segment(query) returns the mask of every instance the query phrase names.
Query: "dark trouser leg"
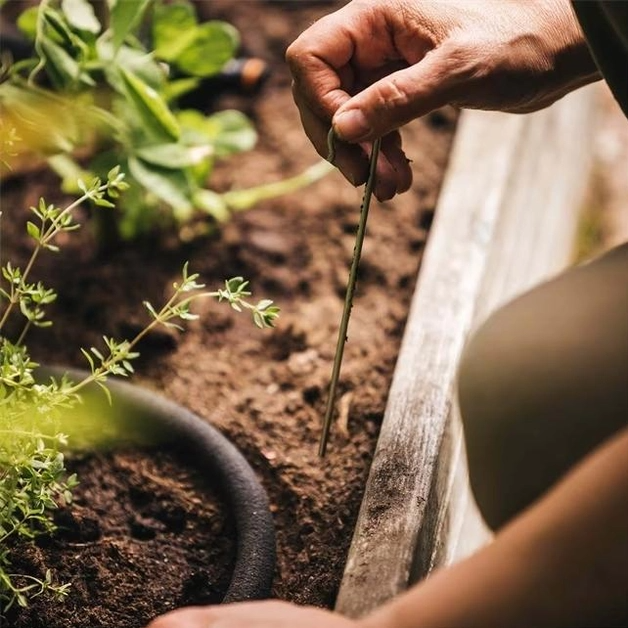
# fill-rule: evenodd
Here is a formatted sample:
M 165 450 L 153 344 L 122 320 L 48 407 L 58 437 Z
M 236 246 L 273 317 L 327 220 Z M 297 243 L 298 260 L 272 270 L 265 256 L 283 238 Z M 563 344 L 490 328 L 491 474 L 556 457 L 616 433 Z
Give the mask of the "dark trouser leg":
M 474 335 L 464 353 L 459 374 L 459 396 L 467 446 L 471 484 L 480 509 L 491 527 L 497 528 L 537 498 L 582 457 L 628 423 L 628 244 L 624 244 L 592 262 L 572 269 L 525 294 L 496 312 Z M 583 495 L 581 499 L 594 499 L 593 495 Z

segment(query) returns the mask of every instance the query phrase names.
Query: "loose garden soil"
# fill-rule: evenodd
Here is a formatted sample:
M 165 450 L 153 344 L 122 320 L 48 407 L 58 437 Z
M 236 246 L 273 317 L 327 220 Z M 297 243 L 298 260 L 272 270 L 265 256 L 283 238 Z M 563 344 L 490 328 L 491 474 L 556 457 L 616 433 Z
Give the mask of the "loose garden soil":
M 224 279 L 240 274 L 250 280 L 254 296 L 274 299 L 283 309 L 276 329 L 262 332 L 223 304 L 204 302 L 196 308 L 201 320 L 191 322 L 184 333 L 156 332 L 143 342 L 135 380 L 196 412 L 227 434 L 253 465 L 268 492 L 277 528 L 278 565 L 272 595 L 304 604 L 333 607 L 359 507 L 430 222 L 449 153 L 456 115 L 445 109 L 409 126 L 403 138 L 416 175 L 412 190 L 393 202 L 375 204 L 371 213 L 340 383 L 339 422 L 334 426 L 326 459 L 321 462 L 316 451 L 362 194 L 336 173 L 296 194 L 268 202 L 239 215 L 213 233 L 182 244 L 172 235 L 160 235 L 102 251 L 93 237 L 88 209 L 78 216 L 86 227 L 63 242 L 61 254 L 43 257 L 38 276 L 61 294 L 51 312 L 55 327 L 33 333 L 29 340 L 33 357 L 40 362 L 85 367 L 78 347 L 98 345 L 102 334 L 127 338 L 147 321 L 140 302 L 162 303 L 186 259 L 209 287 L 219 287 Z M 3 625 L 15 628 L 141 628 L 153 617 L 177 606 L 217 602 L 227 587 L 234 549 L 233 528 L 221 511 L 219 499 L 172 454 L 136 450 L 76 457 L 71 461 L 82 477 L 75 506 L 58 512 L 59 534 L 15 553 L 17 564 L 39 571 L 48 564 L 58 580 L 73 582 L 69 599 L 58 605 L 36 600 L 29 609 L 11 615 Z M 258 147 L 219 166 L 212 181 L 217 189 L 242 188 L 296 174 L 319 159 L 304 134 L 290 94 L 290 78 L 282 60 L 286 45 L 318 17 L 331 11 L 335 3 L 214 0 L 198 4 L 205 17 L 227 19 L 240 29 L 246 53 L 268 60 L 272 73 L 261 94 L 251 97 L 224 94 L 212 104 L 218 108 L 237 106 L 253 117 L 260 134 Z M 4 181 L 2 193 L 2 259 L 23 264 L 30 249 L 23 233 L 28 210 L 43 194 L 49 202 L 64 203 L 54 176 L 42 171 Z

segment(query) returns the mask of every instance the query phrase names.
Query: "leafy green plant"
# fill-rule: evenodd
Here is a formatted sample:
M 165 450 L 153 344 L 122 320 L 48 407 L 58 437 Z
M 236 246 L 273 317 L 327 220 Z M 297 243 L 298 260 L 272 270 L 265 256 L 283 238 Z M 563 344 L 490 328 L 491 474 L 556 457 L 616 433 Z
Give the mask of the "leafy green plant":
M 98 384 L 108 396 L 106 381 L 110 375 L 126 377 L 133 373 L 132 361 L 139 355 L 136 348 L 140 340 L 156 326 L 178 327 L 177 320 L 187 321 L 198 317 L 189 310 L 193 302 L 202 298 L 211 298 L 226 302 L 236 311 L 249 310 L 255 324 L 261 328 L 272 326 L 280 310 L 267 298 L 254 303 L 249 301 L 248 283 L 239 277 L 225 281 L 224 287 L 208 292 L 185 263 L 180 281 L 174 282 L 171 296 L 159 310 L 144 302 L 151 321 L 133 339 L 120 341 L 104 336 L 102 348 L 81 349 L 89 367 L 86 377 L 76 383 L 68 377 L 51 378 L 46 382 L 36 381 L 35 372 L 38 364 L 32 360 L 25 344 L 27 333 L 33 327 L 48 327 L 52 324 L 46 315 L 46 307 L 57 299 L 55 291 L 29 279 L 32 270 L 42 251 L 57 252 L 56 236 L 79 229 L 73 217 L 73 210 L 86 200 L 105 208 L 113 208 L 113 201 L 129 187 L 118 167 L 109 172 L 105 180 L 93 179 L 89 184 L 78 182 L 82 195 L 63 209 L 47 203 L 42 198 L 36 207 L 32 207 L 33 219 L 27 223 L 27 231 L 35 246 L 24 270 L 7 261 L 1 268 L 0 301 L 3 305 L 0 317 L 0 615 L 15 604 L 26 606 L 29 599 L 47 592 L 57 597 L 67 596 L 69 585 L 56 583 L 50 570 L 41 577 L 11 573 L 11 543 L 31 540 L 37 536 L 55 530 L 50 513 L 61 504 L 71 502 L 72 492 L 78 481 L 76 476 L 67 474 L 63 454 L 68 446 L 67 426 L 72 430 L 64 416 L 81 402 L 83 389 L 90 384 Z M 4 331 L 8 322 L 15 315 L 24 322 L 15 340 L 9 339 Z
M 261 200 L 295 190 L 314 181 L 332 169 L 323 161 L 293 178 L 248 189 L 219 194 L 206 186 L 216 162 L 253 147 L 258 136 L 249 119 L 240 111 L 228 110 L 206 115 L 195 109 L 181 109 L 177 103 L 203 80 L 217 74 L 236 53 L 240 38 L 232 25 L 219 21 L 199 22 L 190 0 L 110 0 L 98 3 L 99 16 L 87 0 L 42 0 L 39 6 L 25 10 L 18 19 L 18 26 L 33 43 L 33 56 L 10 65 L 4 71 L 5 80 L 0 85 L 0 114 L 18 129 L 25 146 L 45 154 L 70 192 L 78 177 L 103 176 L 118 163 L 131 186 L 120 205 L 119 233 L 127 239 L 165 222 L 185 225 L 198 211 L 224 222 L 233 212 L 248 209 Z M 77 152 L 88 154 L 87 160 L 76 161 Z

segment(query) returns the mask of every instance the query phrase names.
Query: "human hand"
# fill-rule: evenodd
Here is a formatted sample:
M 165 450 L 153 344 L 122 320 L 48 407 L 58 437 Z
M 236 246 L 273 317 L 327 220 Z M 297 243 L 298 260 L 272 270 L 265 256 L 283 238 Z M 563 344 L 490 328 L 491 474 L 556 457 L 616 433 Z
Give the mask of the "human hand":
M 249 602 L 218 606 L 190 607 L 174 611 L 158 618 L 149 624 L 148 628 L 338 628 L 359 628 L 359 623 L 324 610 L 311 607 L 302 607 L 280 601 L 265 601 L 263 602 Z
M 575 88 L 600 78 L 568 0 L 475 0 L 354 0 L 341 9 L 321 19 L 302 34 L 287 50 L 286 57 L 293 76 L 293 93 L 305 131 L 321 156 L 327 157 L 326 137 L 331 123 L 343 144 L 337 147 L 335 163 L 350 182 L 358 186 L 365 181 L 368 170 L 367 152 L 373 139 L 383 137 L 375 194 L 382 201 L 410 188 L 412 176 L 397 129 L 411 120 L 447 104 L 463 107 L 524 113 L 545 107 Z

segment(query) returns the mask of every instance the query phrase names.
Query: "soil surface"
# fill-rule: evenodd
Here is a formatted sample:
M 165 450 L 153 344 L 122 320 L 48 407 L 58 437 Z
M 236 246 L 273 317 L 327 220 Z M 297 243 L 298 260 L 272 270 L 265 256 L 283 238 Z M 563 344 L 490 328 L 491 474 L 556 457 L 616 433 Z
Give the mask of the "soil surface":
M 101 251 L 94 238 L 88 209 L 77 214 L 86 227 L 62 242 L 62 253 L 43 257 L 37 276 L 61 295 L 50 311 L 56 325 L 30 335 L 30 349 L 36 361 L 85 367 L 78 346 L 99 346 L 103 334 L 127 338 L 147 321 L 141 302 L 163 303 L 185 260 L 209 287 L 219 287 L 224 279 L 240 274 L 250 280 L 255 298 L 273 298 L 283 310 L 275 330 L 258 331 L 246 315 L 238 315 L 223 304 L 204 302 L 194 310 L 201 316 L 182 333 L 158 332 L 144 339 L 135 381 L 191 409 L 226 433 L 254 466 L 268 492 L 277 527 L 278 563 L 273 595 L 300 603 L 331 607 L 335 599 L 378 432 L 412 293 L 451 143 L 456 115 L 445 109 L 407 127 L 403 140 L 413 163 L 416 183 L 401 199 L 372 206 L 340 383 L 339 414 L 324 462 L 316 453 L 362 194 L 335 172 L 302 192 L 265 203 L 234 218 L 211 235 L 182 244 L 170 233 Z M 84 628 L 140 628 L 168 607 L 216 600 L 224 589 L 233 549 L 228 523 L 215 510 L 188 473 L 161 454 L 126 453 L 75 461 L 83 479 L 75 508 L 60 514 L 64 521 L 78 522 L 78 537 L 60 538 L 26 551 L 20 559 L 40 568 L 44 550 L 58 581 L 71 581 L 76 601 L 66 602 L 67 611 L 37 601 L 31 614 L 12 618 L 11 627 Z M 198 4 L 206 17 L 228 19 L 240 29 L 245 52 L 269 61 L 272 75 L 258 97 L 223 95 L 214 107 L 239 106 L 255 120 L 260 136 L 257 148 L 220 165 L 212 182 L 217 189 L 242 188 L 294 175 L 319 159 L 303 132 L 290 94 L 290 79 L 283 62 L 284 49 L 309 23 L 334 9 L 334 3 L 214 0 Z M 42 171 L 28 177 L 15 177 L 2 184 L 2 259 L 24 264 L 29 244 L 23 234 L 29 208 L 43 194 L 49 202 L 64 203 L 53 176 Z M 175 530 L 160 517 L 161 507 L 185 513 L 185 529 Z M 153 494 L 148 506 L 135 503 L 133 495 Z M 172 486 L 172 507 L 161 503 Z M 214 557 L 223 565 L 214 572 Z M 85 527 L 90 540 L 80 540 Z
M 129 627 L 184 604 L 219 603 L 226 592 L 235 555 L 235 532 L 211 486 L 196 475 L 174 454 L 161 451 L 140 452 L 131 450 L 74 457 L 67 466 L 82 479 L 71 505 L 55 512 L 54 518 L 59 530 L 51 537 L 40 537 L 34 545 L 12 551 L 15 558 L 13 566 L 16 573 L 39 574 L 51 569 L 60 582 L 71 582 L 70 594 L 61 603 L 47 603 L 40 598 L 27 609 L 9 613 L 5 626 L 44 628 L 78 626 Z

